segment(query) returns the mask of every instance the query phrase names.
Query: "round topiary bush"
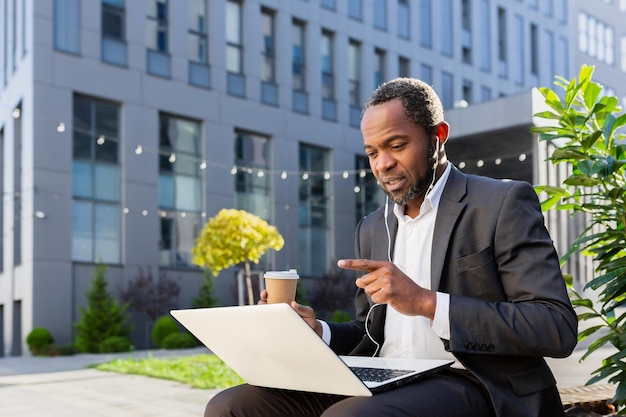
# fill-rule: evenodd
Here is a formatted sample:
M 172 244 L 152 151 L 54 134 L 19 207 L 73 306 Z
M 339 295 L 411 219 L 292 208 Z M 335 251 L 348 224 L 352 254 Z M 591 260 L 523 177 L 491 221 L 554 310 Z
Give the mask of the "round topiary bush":
M 34 355 L 39 355 L 44 354 L 46 350 L 49 346 L 53 344 L 54 340 L 50 332 L 46 329 L 42 327 L 36 327 L 27 335 L 26 342 L 30 351 Z
M 188 333 L 178 332 L 168 334 L 161 342 L 161 347 L 165 349 L 182 349 L 196 347 L 197 345 L 196 339 Z
M 180 331 L 179 327 L 175 320 L 169 315 L 166 315 L 161 317 L 156 321 L 151 333 L 151 337 L 156 346 L 163 348 L 162 343 L 165 337 L 172 333 L 179 333 Z
M 133 346 L 131 341 L 128 337 L 120 336 L 114 336 L 106 339 L 99 344 L 99 353 L 106 353 L 127 352 L 133 350 Z

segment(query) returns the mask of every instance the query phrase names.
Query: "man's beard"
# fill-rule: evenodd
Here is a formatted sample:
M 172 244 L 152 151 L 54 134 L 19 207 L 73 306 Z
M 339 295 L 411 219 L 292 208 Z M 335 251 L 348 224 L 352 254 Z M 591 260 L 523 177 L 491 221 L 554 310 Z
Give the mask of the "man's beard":
M 425 193 L 433 182 L 435 171 L 436 158 L 434 155 L 434 148 L 431 143 L 429 147 L 428 169 L 424 177 L 418 179 L 417 183 L 412 183 L 407 191 L 403 193 L 399 192 L 385 191 L 391 201 L 400 206 L 405 206 L 410 201 Z

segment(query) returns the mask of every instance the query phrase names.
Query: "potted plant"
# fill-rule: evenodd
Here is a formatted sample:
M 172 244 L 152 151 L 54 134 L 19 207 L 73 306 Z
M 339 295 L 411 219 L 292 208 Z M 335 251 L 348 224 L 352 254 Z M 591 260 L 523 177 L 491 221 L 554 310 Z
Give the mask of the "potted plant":
M 583 290 L 591 289 L 595 294 L 594 300 L 573 288 L 571 276 L 566 277 L 570 286 L 572 302 L 579 312 L 579 321 L 586 321 L 591 324 L 579 332 L 579 341 L 595 335 L 582 358 L 583 360 L 599 348 L 608 344 L 614 346 L 617 351 L 604 359 L 601 367 L 594 371 L 588 385 L 606 379 L 616 386 L 615 403 L 623 406 L 626 401 L 626 313 L 619 310 L 626 302 L 626 136 L 619 131 L 626 123 L 626 115 L 622 113 L 617 98 L 602 94 L 602 87 L 591 79 L 595 67 L 583 65 L 577 76 L 570 81 L 558 76 L 554 84 L 563 90 L 561 96 L 549 88 L 539 88 L 549 109 L 533 115 L 545 121 L 545 125 L 533 127 L 532 131 L 539 133 L 540 140 L 552 142 L 555 146 L 549 158 L 552 164 L 569 164 L 569 174 L 561 186 L 541 185 L 536 187 L 536 191 L 546 193 L 548 197 L 543 203 L 544 210 L 555 209 L 584 214 L 587 221 L 584 229 L 571 245 L 561 262 L 565 262 L 572 254 L 579 253 L 592 257 L 597 275 L 584 286 Z

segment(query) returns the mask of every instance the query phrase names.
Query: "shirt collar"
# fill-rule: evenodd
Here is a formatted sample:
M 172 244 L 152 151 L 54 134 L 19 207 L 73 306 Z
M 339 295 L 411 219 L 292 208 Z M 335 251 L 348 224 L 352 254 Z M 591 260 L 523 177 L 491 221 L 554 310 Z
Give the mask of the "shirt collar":
M 420 215 L 431 210 L 437 210 L 440 200 L 451 170 L 451 164 L 448 162 L 444 171 L 440 178 L 435 183 L 432 189 L 426 196 L 420 208 Z M 404 216 L 404 206 L 401 206 L 394 204 L 393 212 L 400 221 Z

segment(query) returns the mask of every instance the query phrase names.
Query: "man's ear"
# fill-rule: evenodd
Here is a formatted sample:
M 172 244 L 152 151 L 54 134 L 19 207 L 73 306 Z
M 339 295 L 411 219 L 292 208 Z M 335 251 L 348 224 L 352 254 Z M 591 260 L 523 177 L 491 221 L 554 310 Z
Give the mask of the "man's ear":
M 443 121 L 436 126 L 435 130 L 435 134 L 438 142 L 442 145 L 446 143 L 448 139 L 449 135 L 449 125 L 447 122 Z

